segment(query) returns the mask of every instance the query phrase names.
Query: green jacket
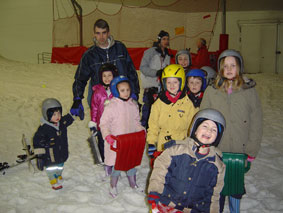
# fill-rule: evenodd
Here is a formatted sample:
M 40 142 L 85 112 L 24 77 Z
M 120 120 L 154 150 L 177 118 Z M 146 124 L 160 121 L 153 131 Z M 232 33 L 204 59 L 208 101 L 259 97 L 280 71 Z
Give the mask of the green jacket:
M 222 139 L 218 147 L 223 152 L 244 153 L 250 156 L 256 157 L 259 151 L 262 137 L 262 113 L 261 104 L 257 93 L 254 87 L 256 85 L 251 83 L 247 84 L 245 83 L 242 88 L 238 91 L 234 91 L 230 95 L 220 90 L 213 87 L 214 86 L 209 86 L 206 90 L 201 104 L 200 109 L 211 108 L 217 109 L 224 115 L 226 122 L 226 128 Z

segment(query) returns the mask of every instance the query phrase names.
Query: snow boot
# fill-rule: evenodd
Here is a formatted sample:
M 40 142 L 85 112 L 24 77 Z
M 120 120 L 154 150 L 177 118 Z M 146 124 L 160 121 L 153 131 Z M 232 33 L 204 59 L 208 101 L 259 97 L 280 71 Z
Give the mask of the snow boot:
M 129 183 L 129 184 L 131 188 L 136 190 L 140 192 L 142 192 L 144 191 L 140 188 L 139 187 L 136 183 L 136 175 L 132 175 L 134 176 L 127 176 Z
M 62 176 L 61 175 L 57 177 L 57 183 L 62 185 L 62 184 L 64 180 Z
M 51 180 L 50 179 L 50 183 L 52 187 L 52 189 L 57 190 L 62 189 L 63 188 L 62 184 L 58 183 L 57 179 L 55 178 Z
M 110 195 L 114 198 L 118 195 L 117 184 L 119 177 L 120 176 L 111 176 L 110 185 L 110 192 L 109 190 Z
M 106 166 L 104 167 L 105 171 L 105 177 L 107 177 L 111 175 L 112 174 L 112 170 L 113 166 Z
M 112 174 L 112 170 L 113 166 L 109 166 L 105 165 L 104 167 L 105 173 L 101 178 L 101 179 L 103 182 L 107 180 L 111 175 Z

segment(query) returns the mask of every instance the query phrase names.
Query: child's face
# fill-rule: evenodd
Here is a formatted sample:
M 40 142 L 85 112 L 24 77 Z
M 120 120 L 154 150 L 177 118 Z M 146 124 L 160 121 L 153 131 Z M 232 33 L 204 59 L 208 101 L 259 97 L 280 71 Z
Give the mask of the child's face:
M 111 71 L 104 71 L 102 74 L 102 80 L 104 84 L 109 85 L 110 83 L 113 79 L 113 75 Z
M 168 91 L 172 94 L 176 95 L 179 90 L 180 86 L 180 82 L 177 78 L 171 77 L 167 78 L 166 79 L 166 87 Z
M 202 85 L 202 80 L 197 77 L 190 77 L 189 76 L 187 85 L 189 89 L 192 93 L 197 94 L 199 92 L 200 92 Z
M 196 137 L 201 143 L 206 144 L 211 144 L 216 141 L 215 140 L 217 136 L 218 132 L 217 126 L 216 126 L 215 122 L 214 122 L 210 120 L 205 120 L 199 125 L 195 133 Z
M 231 80 L 236 77 L 238 69 L 237 63 L 235 57 L 231 56 L 227 56 L 226 58 L 225 56 L 223 67 L 224 71 L 223 73 L 224 77 L 230 80 Z
M 119 83 L 117 86 L 118 91 L 119 93 L 119 97 L 123 99 L 128 99 L 130 96 L 131 90 L 128 82 L 121 82 L 123 83 Z
M 57 124 L 61 119 L 61 115 L 60 111 L 55 111 L 52 116 L 50 121 L 53 123 Z
M 184 54 L 180 54 L 182 55 L 179 55 L 177 59 L 179 64 L 183 67 L 185 68 L 188 67 L 189 63 L 189 60 L 188 55 Z

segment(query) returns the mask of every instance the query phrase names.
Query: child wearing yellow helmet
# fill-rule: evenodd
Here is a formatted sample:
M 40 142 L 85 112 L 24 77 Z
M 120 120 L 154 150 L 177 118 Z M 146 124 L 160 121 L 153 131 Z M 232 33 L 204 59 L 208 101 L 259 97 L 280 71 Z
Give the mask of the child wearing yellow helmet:
M 173 139 L 176 140 L 182 140 L 187 137 L 189 127 L 191 123 L 193 117 L 197 111 L 188 97 L 184 89 L 185 85 L 185 73 L 184 68 L 180 65 L 176 64 L 173 64 L 166 66 L 162 73 L 161 78 L 163 85 L 164 90 L 160 93 L 157 99 L 152 106 L 150 115 L 149 120 L 149 125 L 147 137 L 148 149 L 148 154 L 152 159 L 151 164 L 154 160 L 164 149 L 163 144 Z

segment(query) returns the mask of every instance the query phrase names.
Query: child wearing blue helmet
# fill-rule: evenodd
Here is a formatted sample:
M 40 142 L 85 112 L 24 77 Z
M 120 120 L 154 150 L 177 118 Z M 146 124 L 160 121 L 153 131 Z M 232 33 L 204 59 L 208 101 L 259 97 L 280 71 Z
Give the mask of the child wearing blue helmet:
M 110 184 L 110 195 L 115 198 L 118 194 L 117 185 L 120 174 L 121 171 L 115 170 L 114 167 L 116 160 L 116 151 L 111 150 L 111 146 L 116 146 L 115 136 L 125 134 L 138 132 L 145 129 L 140 122 L 140 118 L 138 106 L 136 102 L 131 97 L 132 91 L 132 87 L 130 81 L 127 77 L 123 76 L 118 76 L 113 79 L 110 84 L 110 89 L 113 96 L 109 103 L 105 108 L 100 121 L 100 127 L 102 135 L 104 139 L 104 155 L 105 157 L 104 162 L 106 167 L 109 167 L 108 171 L 113 168 L 111 175 Z M 130 187 L 134 189 L 138 188 L 136 181 L 136 168 L 133 168 L 127 171 L 127 176 L 129 181 Z
M 199 108 L 202 100 L 203 94 L 206 88 L 206 77 L 204 71 L 200 69 L 192 69 L 186 74 L 187 86 L 187 94 L 189 98 L 192 102 L 195 108 Z

